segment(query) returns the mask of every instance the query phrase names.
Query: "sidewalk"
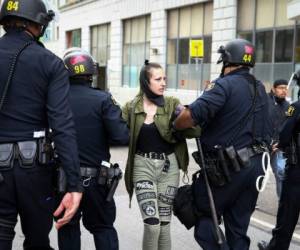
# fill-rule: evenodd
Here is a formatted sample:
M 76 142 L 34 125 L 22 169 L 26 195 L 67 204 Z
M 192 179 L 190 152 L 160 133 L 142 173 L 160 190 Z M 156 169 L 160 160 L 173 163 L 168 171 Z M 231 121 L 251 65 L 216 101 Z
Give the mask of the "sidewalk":
M 141 250 L 143 230 L 143 225 L 139 209 L 135 197 L 132 200 L 132 208 L 129 210 L 129 202 L 128 195 L 125 189 L 124 181 L 121 181 L 116 193 L 115 199 L 117 206 L 117 217 L 115 225 L 118 232 L 120 249 L 118 250 Z M 260 219 L 274 225 L 276 219 L 270 215 L 267 221 L 264 212 L 272 215 L 276 215 L 277 209 L 277 200 L 275 192 L 275 182 L 272 174 L 270 180 L 270 181 L 266 189 L 259 197 L 260 210 L 255 212 L 253 216 L 257 219 Z M 193 250 L 200 249 L 193 236 L 193 229 L 187 231 L 185 227 L 178 221 L 176 217 L 173 217 L 171 226 L 172 250 Z M 271 235 L 270 236 L 271 229 L 264 226 L 259 226 L 251 220 L 251 224 L 249 227 L 248 234 L 251 239 L 251 243 L 250 250 L 257 250 L 256 245 L 258 241 L 270 239 Z M 117 148 L 112 149 L 112 162 L 118 162 L 123 169 L 125 168 L 127 153 L 127 148 Z M 82 250 L 94 250 L 94 244 L 91 236 L 82 226 Z M 16 230 L 16 235 L 13 248 L 15 250 L 22 249 L 22 243 L 25 237 L 21 234 L 20 225 L 18 223 Z M 57 244 L 56 229 L 53 229 L 50 236 L 52 246 L 57 249 Z M 190 159 L 189 175 L 198 170 L 198 166 L 195 164 L 193 159 Z M 196 150 L 194 142 L 195 141 L 189 140 L 189 147 L 190 153 Z M 292 244 L 289 250 L 294 250 L 299 249 L 299 245 Z M 297 225 L 296 233 L 300 234 L 300 229 Z M 37 221 L 32 223 L 39 223 Z

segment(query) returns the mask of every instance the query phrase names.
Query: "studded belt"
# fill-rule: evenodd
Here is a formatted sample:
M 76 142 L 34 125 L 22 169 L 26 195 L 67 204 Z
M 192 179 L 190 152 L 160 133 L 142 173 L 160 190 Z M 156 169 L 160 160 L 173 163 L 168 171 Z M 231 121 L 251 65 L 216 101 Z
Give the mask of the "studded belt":
M 146 158 L 152 159 L 165 160 L 169 157 L 166 156 L 168 155 L 164 153 L 150 152 L 145 153 L 147 152 L 145 152 L 137 151 L 136 154 Z

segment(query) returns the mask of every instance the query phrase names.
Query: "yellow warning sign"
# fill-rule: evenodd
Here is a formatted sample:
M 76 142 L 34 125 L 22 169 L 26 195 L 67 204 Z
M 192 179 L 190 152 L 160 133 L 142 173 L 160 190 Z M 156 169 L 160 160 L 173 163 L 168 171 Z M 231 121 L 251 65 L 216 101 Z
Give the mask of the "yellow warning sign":
M 203 57 L 204 55 L 204 42 L 201 38 L 201 40 L 190 40 L 190 47 L 189 45 L 190 53 L 190 57 Z

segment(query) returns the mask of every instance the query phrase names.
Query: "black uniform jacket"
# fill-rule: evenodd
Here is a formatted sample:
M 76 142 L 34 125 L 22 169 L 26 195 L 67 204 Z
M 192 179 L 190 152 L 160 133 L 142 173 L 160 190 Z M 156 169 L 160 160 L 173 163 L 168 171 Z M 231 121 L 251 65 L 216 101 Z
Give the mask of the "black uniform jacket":
M 95 167 L 100 165 L 102 160 L 110 161 L 109 145 L 127 145 L 129 140 L 129 131 L 126 123 L 121 116 L 121 110 L 109 93 L 96 89 L 91 88 L 83 82 L 71 80 L 70 97 L 70 101 L 74 115 L 79 149 L 80 161 L 81 166 Z
M 289 102 L 285 100 L 283 100 L 279 102 L 276 98 L 272 91 L 268 94 L 269 100 L 269 115 L 273 129 L 272 139 L 276 141 L 278 141 L 279 137 L 279 133 L 280 129 L 284 122 L 286 118 L 286 112 L 289 106 Z
M 287 118 L 281 128 L 279 135 L 279 148 L 283 149 L 291 144 L 292 138 L 296 139 L 297 138 L 297 134 L 300 133 L 300 101 L 297 101 L 292 104 L 291 104 L 286 112 L 286 118 Z
M 68 179 L 68 191 L 78 191 L 78 186 L 80 182 L 79 163 L 74 124 L 71 109 L 68 100 L 69 84 L 68 73 L 62 61 L 36 41 L 21 53 L 17 62 L 13 78 L 7 94 L 7 99 L 0 113 L 0 143 L 32 140 L 34 131 L 39 131 L 49 127 L 53 129 L 53 137 L 57 151 Z M 24 31 L 11 30 L 0 39 L 0 96 L 7 80 L 9 68 L 13 57 L 20 48 L 27 42 L 34 39 L 29 34 Z
M 263 140 L 268 140 L 264 137 L 270 137 L 270 124 L 267 120 L 268 116 L 268 98 L 262 83 L 257 80 L 257 95 L 255 103 L 255 109 L 251 111 L 253 103 L 254 93 L 253 83 L 254 79 L 249 73 L 249 68 L 240 68 L 216 79 L 213 83 L 212 82 L 200 97 L 193 103 L 189 106 L 194 121 L 202 127 L 202 142 L 203 146 L 206 151 L 212 151 L 215 145 L 219 145 L 226 147 L 232 145 L 237 149 L 252 145 L 254 139 Z M 247 118 L 249 111 L 252 114 Z

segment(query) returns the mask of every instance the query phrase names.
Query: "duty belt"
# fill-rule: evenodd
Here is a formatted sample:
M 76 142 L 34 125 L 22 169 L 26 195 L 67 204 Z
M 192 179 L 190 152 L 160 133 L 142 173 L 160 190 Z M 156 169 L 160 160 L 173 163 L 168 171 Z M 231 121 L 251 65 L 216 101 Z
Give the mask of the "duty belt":
M 241 158 L 241 153 L 245 152 L 248 156 L 250 158 L 257 154 L 259 154 L 255 152 L 252 147 L 247 147 L 237 150 L 238 157 L 239 155 Z
M 228 173 L 227 166 L 232 168 L 236 172 L 240 171 L 240 168 L 243 167 L 249 166 L 251 158 L 256 155 L 262 153 L 261 151 L 255 150 L 252 146 L 248 147 L 240 148 L 242 149 L 235 150 L 233 146 L 230 146 L 230 147 L 223 149 L 222 148 L 215 151 L 206 152 L 204 153 L 205 157 L 205 160 L 209 162 L 210 161 L 217 163 L 215 162 L 220 162 L 222 167 L 226 173 L 227 171 Z
M 136 154 L 146 158 L 152 159 L 165 160 L 168 158 L 166 154 L 165 153 L 149 152 L 146 153 L 146 152 L 137 151 Z
M 80 167 L 80 172 L 82 177 L 96 177 L 98 175 L 99 169 L 90 167 Z
M 46 142 L 39 140 L 33 140 L 29 141 L 25 141 L 10 143 L 6 143 L 4 144 L 0 143 L 0 170 L 7 170 L 13 168 L 14 160 L 18 159 L 23 168 L 30 168 L 35 165 L 36 159 L 38 164 L 44 165 L 49 163 L 51 159 L 51 149 Z

